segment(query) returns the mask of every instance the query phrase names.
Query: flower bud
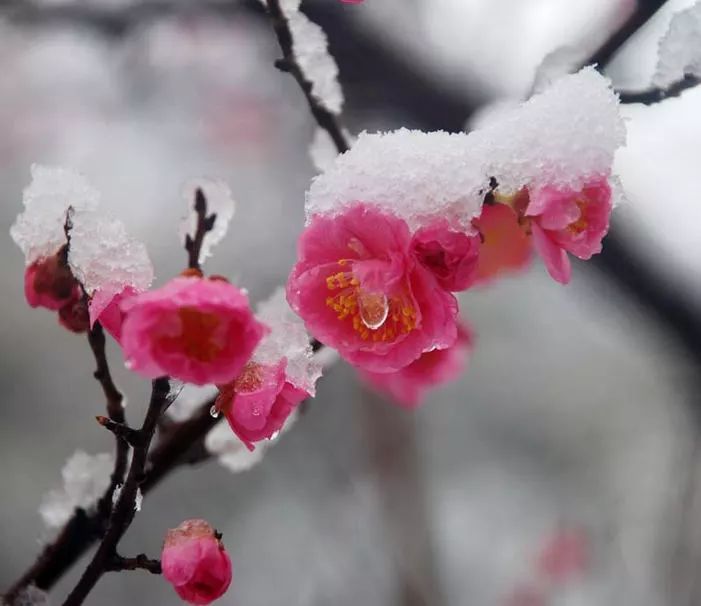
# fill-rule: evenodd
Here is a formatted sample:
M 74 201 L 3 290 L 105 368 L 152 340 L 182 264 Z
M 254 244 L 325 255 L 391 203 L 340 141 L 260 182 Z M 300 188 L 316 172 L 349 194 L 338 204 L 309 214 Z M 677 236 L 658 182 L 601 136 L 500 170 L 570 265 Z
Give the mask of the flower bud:
M 80 296 L 80 288 L 62 256 L 62 251 L 49 257 L 39 259 L 26 268 L 24 283 L 26 300 L 31 307 L 42 307 L 54 311 L 58 310 L 73 299 Z
M 228 588 L 232 579 L 232 568 L 230 559 L 218 535 L 206 521 L 199 519 L 185 520 L 175 529 L 169 530 L 166 536 L 161 558 L 163 576 L 172 584 L 175 590 L 182 599 L 190 604 L 199 605 L 207 605 L 222 596 Z

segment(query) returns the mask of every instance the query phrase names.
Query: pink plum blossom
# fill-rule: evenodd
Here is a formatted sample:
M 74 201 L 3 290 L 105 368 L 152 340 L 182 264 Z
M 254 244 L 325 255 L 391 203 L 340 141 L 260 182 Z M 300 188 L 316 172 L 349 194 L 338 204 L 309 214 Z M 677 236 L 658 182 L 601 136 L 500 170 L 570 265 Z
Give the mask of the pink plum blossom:
M 475 227 L 479 230 L 481 237 L 476 281 L 481 284 L 487 283 L 501 275 L 523 269 L 528 265 L 531 257 L 531 243 L 524 228 L 520 225 L 517 212 L 509 205 L 501 203 L 484 204 L 479 218 L 474 221 Z
M 161 556 L 162 573 L 165 579 L 170 582 L 181 599 L 193 605 L 207 605 L 222 596 L 228 588 L 232 579 L 232 564 L 218 534 L 206 521 L 197 519 L 183 521 L 176 529 L 169 530 L 166 536 Z
M 480 238 L 478 234 L 469 235 L 458 231 L 451 230 L 447 221 L 439 221 L 417 231 L 413 236 L 412 247 L 414 254 L 421 264 L 433 274 L 437 281 L 445 290 L 457 292 L 467 289 L 475 281 L 477 274 L 480 245 Z
M 65 253 L 60 251 L 54 255 L 37 260 L 26 268 L 24 283 L 26 301 L 32 307 L 42 307 L 57 312 L 61 307 L 75 299 L 83 296 L 79 285 L 67 264 L 65 258 Z
M 239 374 L 267 329 L 253 317 L 246 295 L 234 286 L 221 279 L 214 280 L 197 277 L 177 277 L 159 289 L 140 294 L 122 303 L 121 309 L 125 314 L 121 331 L 121 344 L 129 367 L 139 373 L 150 378 L 166 375 L 198 385 L 213 383 L 219 384 L 226 383 Z
M 612 207 L 611 188 L 606 178 L 600 178 L 589 183 L 578 191 L 547 186 L 535 189 L 530 192 L 530 201 L 525 214 L 529 219 L 535 247 L 542 258 L 549 273 L 557 281 L 566 285 L 571 279 L 571 267 L 567 252 L 581 259 L 589 259 L 593 255 L 600 252 L 602 247 L 602 240 L 608 231 Z
M 347 207 L 338 216 L 316 215 L 301 236 L 298 246 L 298 260 L 287 283 L 287 296 L 290 306 L 304 321 L 309 332 L 322 342 L 336 349 L 349 362 L 370 372 L 392 372 L 407 366 L 427 350 L 449 348 L 457 338 L 457 302 L 453 296 L 441 288 L 436 279 L 411 253 L 411 239 L 407 224 L 401 219 L 365 203 L 357 202 Z
M 393 373 L 373 373 L 361 370 L 360 375 L 370 386 L 379 392 L 387 395 L 403 407 L 410 409 L 416 408 L 421 402 L 428 390 L 441 384 L 456 379 L 465 369 L 472 346 L 473 341 L 471 332 L 463 323 L 458 326 L 458 338 L 454 345 L 447 348 L 423 353 L 419 358 L 407 366 Z
M 300 402 L 309 397 L 308 393 L 287 381 L 285 371 L 287 362 L 284 358 L 276 365 L 270 365 L 253 362 L 247 364 L 240 376 L 233 382 L 220 388 L 220 394 L 215 405 L 218 409 L 223 411 L 233 431 L 252 452 L 254 443 L 274 437 L 282 428 L 286 420 Z
M 125 302 L 139 294 L 137 290 L 130 286 L 127 286 L 116 292 L 107 289 L 101 290 L 97 290 L 91 298 L 89 304 L 90 326 L 92 327 L 97 320 L 111 336 L 119 343 L 121 340 L 121 332 L 122 326 L 125 316 L 122 306 Z
M 537 567 L 541 576 L 552 583 L 566 583 L 574 577 L 581 576 L 586 572 L 589 561 L 589 547 L 586 533 L 578 528 L 564 528 L 548 537 L 540 552 L 537 563 Z

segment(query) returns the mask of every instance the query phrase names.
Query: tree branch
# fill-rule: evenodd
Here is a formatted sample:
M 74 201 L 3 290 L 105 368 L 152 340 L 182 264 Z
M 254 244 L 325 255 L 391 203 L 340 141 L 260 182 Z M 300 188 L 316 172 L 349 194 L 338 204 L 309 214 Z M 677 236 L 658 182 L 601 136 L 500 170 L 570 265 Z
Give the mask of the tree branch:
M 216 214 L 207 215 L 207 203 L 205 195 L 201 189 L 197 187 L 195 194 L 194 209 L 197 217 L 195 234 L 193 238 L 187 233 L 185 243 L 185 248 L 188 253 L 188 268 L 197 271 L 201 271 L 200 260 L 201 250 L 206 234 L 213 229 L 216 219 Z
M 312 94 L 312 84 L 303 72 L 298 63 L 293 51 L 294 41 L 287 19 L 280 5 L 280 0 L 266 0 L 269 13 L 279 46 L 284 56 L 274 64 L 282 71 L 290 73 L 294 78 L 303 92 L 312 114 L 318 125 L 328 133 L 337 149 L 338 153 L 345 153 L 350 147 L 349 142 L 344 134 L 336 116 L 320 103 Z
M 150 559 L 143 553 L 131 558 L 127 558 L 117 555 L 115 555 L 106 567 L 106 571 L 112 572 L 133 571 L 138 569 L 145 570 L 153 574 L 162 574 L 162 569 L 160 560 L 154 559 Z
M 624 104 L 632 104 L 637 103 L 647 105 L 653 105 L 666 99 L 679 96 L 682 92 L 701 84 L 701 78 L 687 75 L 681 80 L 664 89 L 655 87 L 641 91 L 619 91 L 620 102 Z
M 65 606 L 80 606 L 105 572 L 116 555 L 117 545 L 133 520 L 136 500 L 140 484 L 144 482 L 144 474 L 150 444 L 156 429 L 158 419 L 169 404 L 170 382 L 166 376 L 152 381 L 152 394 L 146 416 L 140 430 L 142 442 L 139 446 L 134 448 L 130 469 L 110 518 L 108 528 L 101 543 L 78 583 L 62 605 Z

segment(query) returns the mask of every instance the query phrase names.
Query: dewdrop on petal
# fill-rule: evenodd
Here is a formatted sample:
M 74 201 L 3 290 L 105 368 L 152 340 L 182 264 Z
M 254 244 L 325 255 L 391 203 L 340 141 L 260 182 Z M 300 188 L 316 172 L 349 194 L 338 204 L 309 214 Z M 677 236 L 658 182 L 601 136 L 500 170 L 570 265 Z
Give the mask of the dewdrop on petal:
M 180 223 L 179 234 L 183 244 L 187 235 L 194 238 L 198 219 L 197 214 L 194 209 L 196 191 L 201 189 L 206 201 L 206 216 L 216 215 L 213 229 L 207 232 L 204 238 L 198 262 L 203 262 L 210 257 L 212 248 L 224 238 L 228 230 L 229 224 L 235 213 L 235 203 L 229 186 L 222 180 L 199 178 L 188 181 L 183 187 L 182 194 L 187 210 L 187 214 Z
M 692 6 L 677 13 L 673 16 L 667 31 L 660 41 L 659 46 L 657 67 L 653 80 L 654 85 L 661 88 L 665 88 L 687 76 L 701 77 L 701 0 L 699 0 Z
M 70 170 L 56 167 L 50 167 L 34 164 L 31 168 L 32 181 L 23 191 L 24 211 L 19 215 L 9 231 L 15 243 L 23 250 L 27 266 L 41 258 L 55 254 L 66 242 L 64 227 L 69 206 L 76 211 L 96 209 L 101 195 L 91 186 L 83 176 Z

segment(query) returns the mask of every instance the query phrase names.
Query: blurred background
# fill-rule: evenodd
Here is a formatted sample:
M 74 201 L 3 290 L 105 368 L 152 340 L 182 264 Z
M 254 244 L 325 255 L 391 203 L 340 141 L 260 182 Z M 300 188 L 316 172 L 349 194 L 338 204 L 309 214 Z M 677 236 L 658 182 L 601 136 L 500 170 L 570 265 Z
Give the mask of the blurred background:
M 420 411 L 408 413 L 361 387 L 352 369 L 340 362 L 324 376 L 310 410 L 253 470 L 234 475 L 214 462 L 178 471 L 149 496 L 124 542 L 124 553 L 158 553 L 164 531 L 187 517 L 205 517 L 222 531 L 234 563 L 234 582 L 221 606 L 366 606 L 701 605 L 697 574 L 701 559 L 701 395 L 701 110 L 701 86 L 654 106 L 625 105 L 629 142 L 616 161 L 629 201 L 617 210 L 604 255 L 589 264 L 576 262 L 571 286 L 559 287 L 537 261 L 528 272 L 462 296 L 462 312 L 478 336 L 469 370 L 460 381 L 435 391 Z M 81 170 L 103 194 L 103 204 L 149 247 L 160 284 L 181 270 L 186 259 L 177 237 L 181 183 L 193 176 L 218 176 L 229 182 L 239 205 L 229 234 L 208 264 L 208 270 L 228 275 L 260 301 L 286 280 L 303 220 L 304 192 L 316 172 L 307 152 L 316 129 L 296 82 L 272 67 L 280 52 L 259 2 L 198 0 L 0 0 L 0 253 L 2 257 L 0 405 L 0 588 L 9 585 L 30 564 L 48 537 L 37 510 L 46 491 L 60 487 L 63 462 L 78 448 L 93 454 L 112 450 L 112 438 L 93 422 L 104 407 L 87 342 L 60 329 L 53 314 L 28 309 L 22 293 L 23 256 L 8 237 L 33 161 Z M 542 58 L 559 47 L 570 46 L 582 62 L 595 57 L 620 91 L 647 89 L 655 67 L 657 43 L 673 13 L 694 3 L 686 0 L 368 0 L 358 7 L 331 0 L 305 0 L 305 12 L 327 31 L 346 95 L 345 124 L 351 132 L 406 127 L 453 130 L 469 129 L 486 105 L 527 99 Z M 105 576 L 86 603 L 102 606 L 179 604 L 168 584 L 140 572 Z M 546 602 L 530 597 L 540 555 L 563 534 L 578 537 L 576 551 L 587 552 L 579 572 L 548 591 Z M 148 385 L 127 373 L 115 347 L 109 353 L 132 420 L 142 418 Z M 59 605 L 85 565 L 82 561 L 54 590 L 51 603 Z M 630 40 L 615 33 L 648 21 Z

